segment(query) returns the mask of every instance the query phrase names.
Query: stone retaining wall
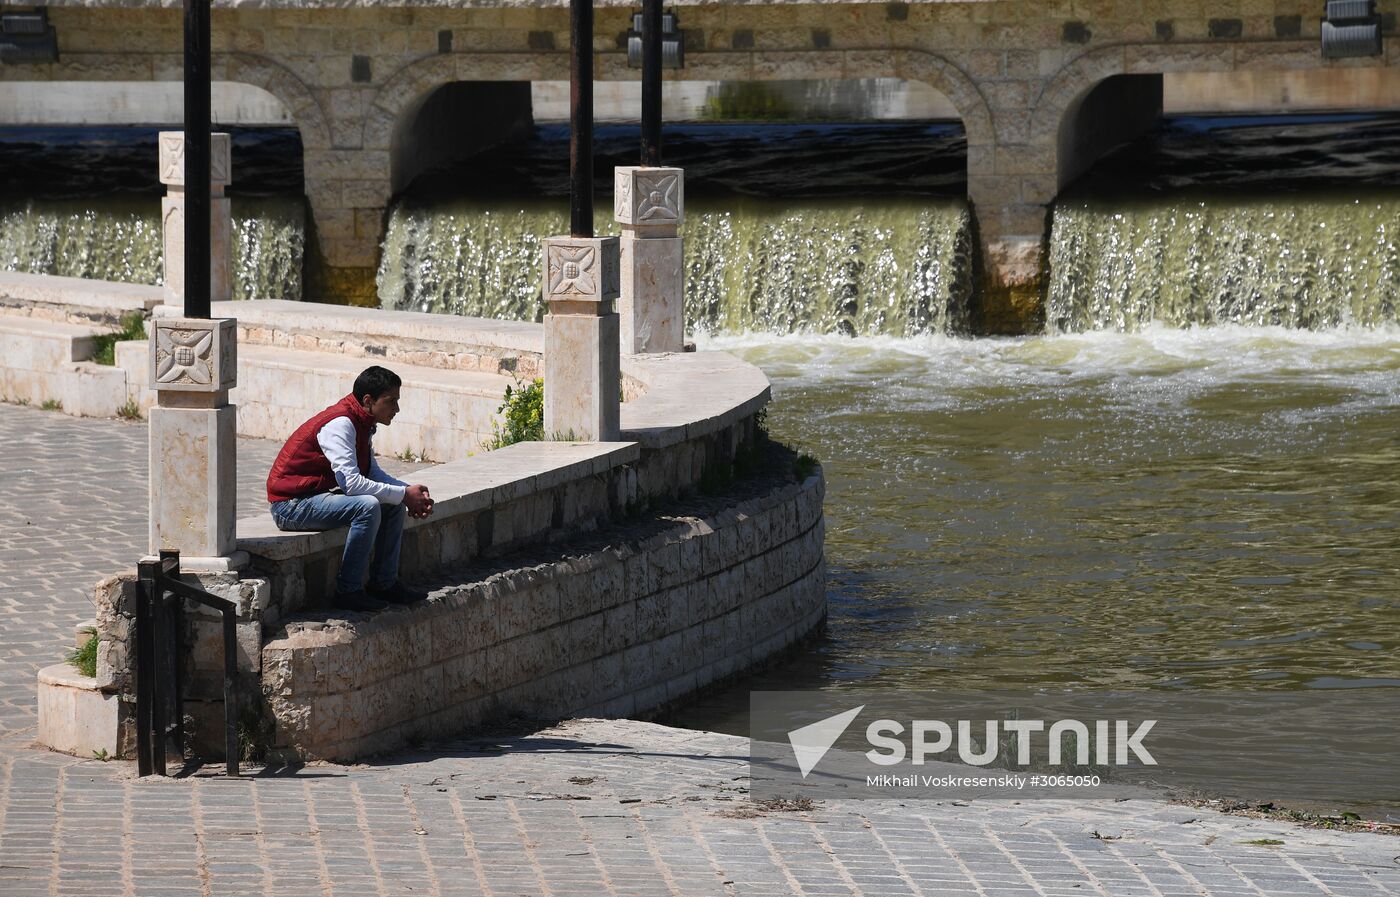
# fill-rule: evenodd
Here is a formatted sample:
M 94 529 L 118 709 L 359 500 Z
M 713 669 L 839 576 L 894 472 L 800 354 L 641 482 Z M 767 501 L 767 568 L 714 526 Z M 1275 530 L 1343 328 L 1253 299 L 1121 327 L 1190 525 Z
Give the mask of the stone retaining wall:
M 428 602 L 352 624 L 330 621 L 288 622 L 271 634 L 262 651 L 262 688 L 276 723 L 272 756 L 303 759 L 349 759 L 396 748 L 410 741 L 453 734 L 496 716 L 627 716 L 652 710 L 753 665 L 806 635 L 826 618 L 822 504 L 824 486 L 820 473 L 704 519 L 683 519 L 670 530 L 645 540 L 435 590 Z

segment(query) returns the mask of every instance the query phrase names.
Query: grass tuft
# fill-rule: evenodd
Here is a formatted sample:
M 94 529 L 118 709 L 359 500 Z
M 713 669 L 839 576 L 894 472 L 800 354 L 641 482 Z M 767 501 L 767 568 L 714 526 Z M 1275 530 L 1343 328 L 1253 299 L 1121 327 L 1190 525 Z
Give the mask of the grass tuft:
M 144 318 L 138 311 L 123 318 L 119 329 L 110 333 L 95 336 L 93 362 L 102 365 L 115 366 L 115 343 L 146 338 Z
M 65 659 L 69 663 L 76 667 L 81 674 L 90 678 L 95 678 L 97 657 L 98 639 L 95 629 L 86 627 L 80 631 L 90 636 L 81 647 L 70 652 Z

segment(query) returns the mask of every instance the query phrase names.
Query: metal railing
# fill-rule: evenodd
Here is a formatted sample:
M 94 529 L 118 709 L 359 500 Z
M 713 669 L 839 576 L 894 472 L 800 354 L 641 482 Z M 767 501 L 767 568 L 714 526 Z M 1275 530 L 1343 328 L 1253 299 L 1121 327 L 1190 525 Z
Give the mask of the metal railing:
M 181 636 L 184 631 L 183 603 L 186 599 L 219 611 L 222 616 L 226 769 L 228 776 L 239 776 L 239 750 L 237 726 L 237 671 L 236 604 L 180 580 L 179 552 L 162 550 L 158 559 L 139 563 L 136 617 L 137 682 L 136 689 L 138 775 L 166 775 L 167 748 L 173 738 L 178 754 L 184 755 Z

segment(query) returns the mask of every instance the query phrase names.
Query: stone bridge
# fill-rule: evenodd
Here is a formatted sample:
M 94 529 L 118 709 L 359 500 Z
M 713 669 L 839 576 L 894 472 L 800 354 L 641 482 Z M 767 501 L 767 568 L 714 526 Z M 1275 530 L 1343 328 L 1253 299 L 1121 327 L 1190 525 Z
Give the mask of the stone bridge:
M 967 130 L 968 198 L 975 209 L 981 246 L 983 319 L 986 330 L 1013 331 L 1031 326 L 1040 303 L 1048 211 L 1058 192 L 1106 151 L 1150 126 L 1162 112 L 1163 76 L 1219 74 L 1244 79 L 1274 73 L 1327 81 L 1361 107 L 1378 104 L 1357 86 L 1382 80 L 1394 87 L 1400 44 L 1394 36 L 1398 0 L 1382 0 L 1387 45 L 1384 57 L 1335 61 L 1319 56 L 1321 0 L 918 0 L 882 3 L 699 3 L 677 5 L 687 44 L 685 69 L 666 73 L 669 79 L 716 81 L 895 78 L 924 83 L 948 99 Z M 475 0 L 425 0 L 373 5 L 365 0 L 213 0 L 214 78 L 259 87 L 279 99 L 303 137 L 306 190 L 313 213 L 319 276 L 311 288 L 322 295 L 370 302 L 387 207 L 438 125 L 418 118 L 434 91 L 454 82 L 535 82 L 567 79 L 568 15 L 566 0 L 545 0 L 507 5 Z M 58 63 L 0 65 L 0 80 L 172 82 L 181 78 L 182 31 L 179 4 L 125 0 L 58 0 L 47 4 L 61 53 Z M 600 81 L 637 80 L 623 50 L 632 4 L 599 0 L 595 28 L 596 76 Z M 438 104 L 433 118 L 468 120 L 469 130 L 499 126 L 500 111 Z

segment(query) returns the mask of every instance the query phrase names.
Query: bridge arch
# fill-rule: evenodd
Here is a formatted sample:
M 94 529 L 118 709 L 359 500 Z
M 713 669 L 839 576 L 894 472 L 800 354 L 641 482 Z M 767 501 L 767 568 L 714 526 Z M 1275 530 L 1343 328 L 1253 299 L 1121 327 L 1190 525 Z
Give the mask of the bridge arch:
M 1179 74 L 1295 72 L 1323 69 L 1339 73 L 1384 69 L 1400 73 L 1392 59 L 1356 61 L 1342 64 L 1322 59 L 1314 41 L 1273 41 L 1242 46 L 1213 43 L 1127 44 L 1102 47 L 1076 57 L 1048 80 L 1033 101 L 1028 140 L 1050 155 L 1059 189 L 1065 186 L 1097 160 L 1102 152 L 1144 130 L 1160 113 L 1149 106 L 1162 103 L 1162 84 L 1153 85 L 1150 79 Z M 1074 132 L 1092 123 L 1102 139 L 1086 143 L 1076 142 Z
M 994 145 L 995 133 L 989 106 L 973 79 L 947 58 L 918 49 L 857 51 L 757 51 L 707 52 L 671 78 L 675 80 L 746 81 L 895 77 L 923 83 L 946 96 L 958 112 L 968 137 L 970 176 L 991 165 L 991 153 L 973 151 Z M 454 82 L 524 82 L 568 79 L 568 58 L 566 53 L 443 54 L 414 61 L 395 72 L 375 94 L 365 121 L 364 148 L 391 151 L 436 90 Z M 623 54 L 599 54 L 594 77 L 600 81 L 636 80 L 638 73 L 627 68 Z M 396 190 L 404 179 L 394 175 Z

